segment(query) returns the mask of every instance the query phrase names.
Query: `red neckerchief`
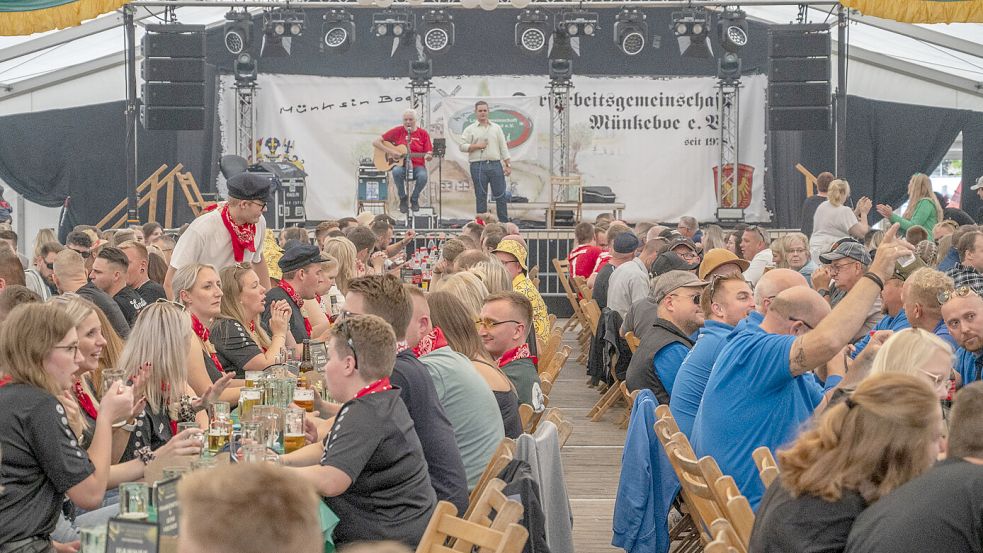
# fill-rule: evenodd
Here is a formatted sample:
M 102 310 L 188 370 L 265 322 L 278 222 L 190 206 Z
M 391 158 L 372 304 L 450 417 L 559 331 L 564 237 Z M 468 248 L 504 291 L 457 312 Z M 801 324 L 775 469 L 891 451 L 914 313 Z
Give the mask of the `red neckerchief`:
M 292 286 L 285 280 L 279 280 L 278 286 L 285 292 L 286 292 L 298 309 L 303 309 L 304 301 L 296 292 Z M 310 337 L 312 330 L 312 326 L 308 318 L 304 316 L 304 325 L 307 336 Z
M 407 342 L 404 340 L 396 343 L 396 351 L 397 355 L 402 352 L 408 349 L 409 349 Z
M 389 377 L 385 377 L 372 383 L 363 388 L 356 393 L 353 399 L 357 399 L 367 395 L 393 389 Z
M 90 397 L 84 391 L 80 380 L 76 379 L 73 385 L 74 394 L 80 407 L 88 416 L 94 420 L 97 420 L 98 412 Z
M 486 225 L 485 221 L 481 218 L 480 217 L 476 217 L 475 221 L 478 225 L 483 227 L 484 226 Z
M 534 365 L 538 365 L 538 360 L 536 356 L 531 355 L 530 349 L 528 344 L 522 344 L 521 346 L 505 352 L 499 360 L 499 368 L 503 367 L 509 363 L 517 360 L 526 358 L 531 359 Z
M 1 377 L 0 378 L 0 387 L 6 386 L 8 384 L 12 381 L 12 377 L 8 375 Z
M 413 349 L 413 353 L 417 358 L 428 354 L 438 349 L 448 346 L 448 343 L 443 333 L 438 327 L 434 327 L 432 331 L 422 338 L 417 345 Z
M 193 330 L 197 337 L 202 341 L 206 351 L 210 356 L 217 369 L 220 373 L 224 371 L 220 362 L 214 348 L 209 348 L 210 344 L 209 340 L 210 332 L 192 312 L 191 317 Z
M 224 224 L 230 235 L 234 257 L 236 262 L 242 262 L 244 257 L 244 252 L 247 251 L 256 252 L 255 244 L 256 228 L 256 224 L 249 224 L 237 225 L 233 222 L 229 213 L 228 204 L 221 209 L 221 217 Z

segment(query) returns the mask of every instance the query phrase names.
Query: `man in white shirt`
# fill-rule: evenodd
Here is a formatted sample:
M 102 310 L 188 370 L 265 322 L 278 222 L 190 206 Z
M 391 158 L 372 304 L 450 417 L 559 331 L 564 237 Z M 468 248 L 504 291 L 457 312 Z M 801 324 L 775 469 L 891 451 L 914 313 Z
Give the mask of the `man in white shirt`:
M 262 245 L 266 228 L 266 222 L 263 216 L 272 191 L 272 179 L 268 175 L 245 172 L 228 179 L 229 200 L 224 206 L 202 215 L 193 221 L 177 242 L 165 277 L 164 286 L 169 298 L 174 299 L 171 284 L 175 271 L 181 267 L 196 263 L 213 265 L 216 270 L 239 263 L 250 263 L 257 274 L 263 287 L 269 288 L 269 270 L 262 258 Z
M 476 213 L 483 213 L 487 211 L 487 198 L 489 185 L 496 204 L 497 217 L 503 224 L 509 221 L 507 210 L 506 194 L 507 190 L 505 177 L 510 176 L 511 172 L 510 155 L 504 133 L 500 126 L 489 120 L 489 104 L 484 101 L 478 101 L 475 105 L 476 121 L 463 130 L 460 151 L 468 154 L 470 168 L 476 199 Z
M 607 306 L 612 310 L 619 312 L 623 319 L 633 303 L 647 296 L 650 290 L 650 282 L 649 268 L 654 260 L 659 256 L 659 244 L 652 241 L 648 242 L 638 257 L 633 256 L 640 243 L 638 239 L 632 232 L 626 232 L 617 236 L 613 242 L 612 249 L 615 255 L 633 255 L 632 260 L 618 266 L 610 277 Z
M 764 273 L 766 268 L 774 263 L 774 258 L 769 246 L 770 241 L 766 231 L 755 225 L 744 230 L 741 239 L 741 249 L 744 257 L 750 264 L 747 270 L 743 273 L 746 280 L 754 286 Z

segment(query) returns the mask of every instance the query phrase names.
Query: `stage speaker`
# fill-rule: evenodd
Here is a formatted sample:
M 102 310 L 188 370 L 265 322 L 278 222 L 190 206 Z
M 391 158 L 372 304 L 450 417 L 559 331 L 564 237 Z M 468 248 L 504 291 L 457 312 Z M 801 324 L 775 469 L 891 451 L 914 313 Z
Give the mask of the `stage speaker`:
M 200 25 L 187 25 L 167 24 L 163 25 L 148 25 L 142 42 L 143 58 L 141 72 L 144 82 L 142 89 L 141 121 L 147 130 L 204 130 L 205 109 L 205 27 Z
M 829 26 L 824 24 L 795 24 L 769 27 L 769 60 L 768 125 L 771 130 L 829 130 L 831 122 L 831 42 Z

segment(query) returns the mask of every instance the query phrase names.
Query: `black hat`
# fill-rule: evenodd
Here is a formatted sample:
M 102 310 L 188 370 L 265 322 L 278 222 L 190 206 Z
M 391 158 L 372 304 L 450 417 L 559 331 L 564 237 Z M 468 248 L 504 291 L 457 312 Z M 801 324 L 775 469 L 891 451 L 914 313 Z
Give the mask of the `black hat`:
M 299 244 L 288 248 L 278 262 L 278 265 L 282 272 L 286 273 L 298 270 L 312 264 L 320 263 L 322 260 L 321 253 L 318 247 L 314 245 Z
M 659 255 L 652 264 L 650 271 L 653 276 L 658 276 L 673 270 L 691 271 L 699 266 L 699 262 L 689 264 L 677 254 L 671 251 L 667 251 Z
M 275 179 L 270 174 L 260 173 L 244 172 L 227 179 L 228 193 L 231 198 L 246 200 L 252 200 L 269 201 L 271 193 L 275 186 Z
M 612 250 L 616 253 L 625 254 L 635 252 L 640 244 L 638 237 L 633 232 L 629 231 L 620 234 L 615 238 L 612 244 Z

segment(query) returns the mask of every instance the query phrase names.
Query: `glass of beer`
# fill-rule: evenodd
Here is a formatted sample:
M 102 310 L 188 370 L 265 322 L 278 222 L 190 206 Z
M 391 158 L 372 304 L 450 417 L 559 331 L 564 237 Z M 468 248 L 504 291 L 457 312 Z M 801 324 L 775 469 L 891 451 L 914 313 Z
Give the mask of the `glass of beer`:
M 230 403 L 225 401 L 217 401 L 211 404 L 211 420 L 231 420 L 231 416 Z
M 119 485 L 119 518 L 134 520 L 145 520 L 148 516 L 148 510 L 150 499 L 149 489 L 147 484 L 143 482 L 127 482 Z
M 168 480 L 175 477 L 179 477 L 188 471 L 188 467 L 182 466 L 174 466 L 170 467 L 163 468 L 162 480 Z
M 313 412 L 314 408 L 314 398 L 315 390 L 312 388 L 297 388 L 294 392 L 293 399 L 293 403 L 307 412 Z
M 307 444 L 304 431 L 305 415 L 305 409 L 291 407 L 286 411 L 284 427 L 284 453 L 290 453 L 303 447 Z
M 228 442 L 232 427 L 230 421 L 224 420 L 216 420 L 211 423 L 207 436 L 207 448 L 210 453 L 215 454 L 222 450 Z
M 127 376 L 127 372 L 125 369 L 107 368 L 101 372 L 101 389 L 104 394 L 116 382 L 125 382 Z
M 198 430 L 189 438 L 196 440 L 200 446 L 204 445 L 204 434 L 196 422 L 179 422 L 177 425 L 178 434 L 182 432 L 189 429 L 194 430 Z
M 250 388 L 255 387 L 257 382 L 263 375 L 265 371 L 245 371 L 245 387 Z
M 245 419 L 249 417 L 254 407 L 260 404 L 262 399 L 262 390 L 258 388 L 242 388 L 240 391 L 239 407 L 240 411 L 240 419 Z

